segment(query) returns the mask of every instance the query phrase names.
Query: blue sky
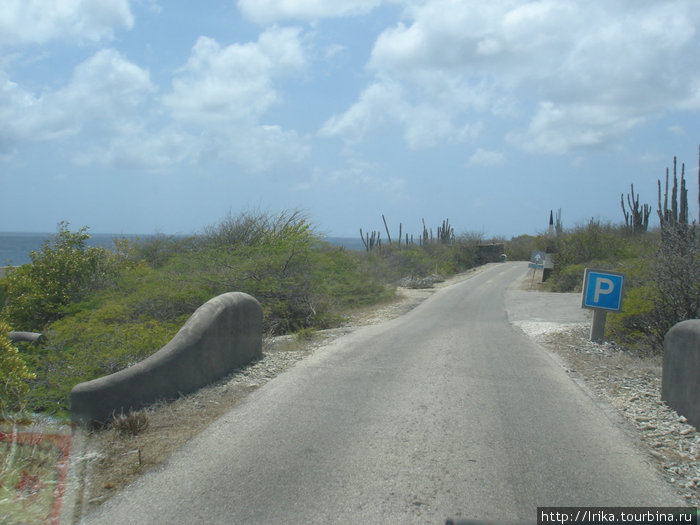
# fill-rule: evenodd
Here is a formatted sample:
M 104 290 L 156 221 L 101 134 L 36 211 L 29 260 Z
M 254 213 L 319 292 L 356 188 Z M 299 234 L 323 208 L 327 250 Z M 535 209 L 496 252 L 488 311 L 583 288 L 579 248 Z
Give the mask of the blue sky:
M 546 230 L 550 209 L 561 209 L 565 228 L 596 219 L 622 222 L 619 198 L 633 182 L 643 201 L 656 206 L 656 184 L 676 157 L 686 164 L 692 217 L 697 217 L 697 176 L 700 135 L 700 12 L 696 0 L 541 0 L 229 0 L 188 2 L 177 0 L 2 0 L 0 11 L 0 231 L 54 231 L 59 220 L 100 233 L 192 233 L 240 211 L 304 210 L 318 230 L 332 236 L 357 236 L 359 228 L 383 230 L 382 213 L 393 230 L 419 234 L 423 217 L 433 228 L 447 217 L 457 231 L 507 237 Z

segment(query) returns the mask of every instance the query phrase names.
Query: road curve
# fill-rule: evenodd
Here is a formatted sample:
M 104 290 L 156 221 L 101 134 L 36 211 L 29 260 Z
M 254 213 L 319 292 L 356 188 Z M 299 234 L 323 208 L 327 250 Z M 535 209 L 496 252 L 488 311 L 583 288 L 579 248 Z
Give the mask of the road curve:
M 509 324 L 504 305 L 506 288 L 526 273 L 523 263 L 495 265 L 463 282 L 441 289 L 411 312 L 388 323 L 363 328 L 328 345 L 265 385 L 177 452 L 163 467 L 144 476 L 84 519 L 83 523 L 160 523 L 443 523 L 447 517 L 502 521 L 535 521 L 537 506 L 683 506 L 682 502 L 659 477 L 616 420 L 572 380 L 549 354 Z

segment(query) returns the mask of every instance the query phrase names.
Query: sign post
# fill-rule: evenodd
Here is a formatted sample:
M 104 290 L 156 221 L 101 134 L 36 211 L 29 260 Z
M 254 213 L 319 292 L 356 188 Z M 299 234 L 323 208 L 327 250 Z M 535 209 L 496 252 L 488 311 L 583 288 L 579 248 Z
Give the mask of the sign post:
M 582 293 L 582 307 L 593 309 L 593 319 L 590 336 L 590 340 L 594 342 L 603 342 L 604 336 L 607 311 L 619 312 L 622 308 L 622 294 L 625 275 L 614 272 L 585 269 Z

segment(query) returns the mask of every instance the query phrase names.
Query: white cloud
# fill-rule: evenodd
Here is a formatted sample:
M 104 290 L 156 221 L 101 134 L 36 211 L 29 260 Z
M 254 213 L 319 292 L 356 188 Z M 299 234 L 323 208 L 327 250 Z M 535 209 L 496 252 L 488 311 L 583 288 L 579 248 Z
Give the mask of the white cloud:
M 404 129 L 403 136 L 409 147 L 416 150 L 431 147 L 443 140 L 462 142 L 472 140 L 479 134 L 481 127 L 479 123 L 466 123 L 457 128 L 454 124 L 450 108 L 424 103 L 413 105 L 408 102 L 408 97 L 400 83 L 385 79 L 371 85 L 363 91 L 358 101 L 342 114 L 333 116 L 325 122 L 319 132 L 320 136 L 341 136 L 352 142 L 357 142 L 392 125 L 399 125 Z
M 238 7 L 246 17 L 258 23 L 265 24 L 289 19 L 302 20 L 311 20 L 325 18 L 332 18 L 364 14 L 368 13 L 388 0 L 258 0 L 238 0 Z
M 172 91 L 162 98 L 164 106 L 175 121 L 187 134 L 192 145 L 190 157 L 203 162 L 222 160 L 235 163 L 248 172 L 263 172 L 279 164 L 303 162 L 311 152 L 307 139 L 290 130 L 260 122 L 265 113 L 282 99 L 274 84 L 279 77 L 297 74 L 307 66 L 299 28 L 281 28 L 274 26 L 261 33 L 257 41 L 223 46 L 213 39 L 201 36 L 196 42 L 186 63 L 175 75 Z
M 104 49 L 99 51 L 92 57 L 77 66 L 73 74 L 70 84 L 56 94 L 56 102 L 68 107 L 71 114 L 79 116 L 86 120 L 95 118 L 112 119 L 129 118 L 137 114 L 138 109 L 148 95 L 155 92 L 156 88 L 151 82 L 149 72 L 126 59 L 121 53 L 112 49 Z
M 310 153 L 310 146 L 307 139 L 298 135 L 295 131 L 286 131 L 275 125 L 259 125 L 248 128 L 234 131 L 228 135 L 219 136 L 221 143 L 217 148 L 216 154 L 223 158 L 231 160 L 247 171 L 253 173 L 268 171 L 272 168 L 305 161 Z
M 186 64 L 180 70 L 174 80 L 172 93 L 164 97 L 164 102 L 178 119 L 189 121 L 229 122 L 233 120 L 255 120 L 280 99 L 271 82 L 275 76 L 300 70 L 305 66 L 306 61 L 299 37 L 299 29 L 274 27 L 262 33 L 257 42 L 222 47 L 217 41 L 207 37 L 199 37 Z
M 73 135 L 86 128 L 103 132 L 117 128 L 123 123 L 138 116 L 142 104 L 155 89 L 150 80 L 148 72 L 131 63 L 115 50 L 107 49 L 100 51 L 76 67 L 69 83 L 58 90 L 35 94 L 12 81 L 0 70 L 0 128 L 4 129 L 5 140 L 9 142 L 21 140 L 47 140 L 69 135 Z
M 375 198 L 392 200 L 405 196 L 406 182 L 403 178 L 396 176 L 387 176 L 385 168 L 379 163 L 358 157 L 353 153 L 345 157 L 345 163 L 333 169 L 327 170 L 316 167 L 308 179 L 299 182 L 293 187 L 297 191 L 320 190 L 324 191 L 328 190 L 335 194 L 339 191 L 352 192 L 363 192 L 367 188 L 372 188 L 372 193 Z
M 113 38 L 115 28 L 131 29 L 135 21 L 130 9 L 129 0 L 3 0 L 0 12 L 0 45 L 31 44 L 42 44 L 52 40 L 65 38 L 94 41 Z
M 322 131 L 357 140 L 362 130 L 387 120 L 400 121 L 405 128 L 404 138 L 411 147 L 429 147 L 443 140 L 456 140 L 462 126 L 481 120 L 478 114 L 487 113 L 508 121 L 513 129 L 507 134 L 510 143 L 528 151 L 557 154 L 580 148 L 600 147 L 620 138 L 649 119 L 673 110 L 696 111 L 700 109 L 700 70 L 697 66 L 700 14 L 692 0 L 674 0 L 666 2 L 627 2 L 616 0 L 595 4 L 582 0 L 544 0 L 529 2 L 498 0 L 486 2 L 447 0 L 429 0 L 407 6 L 402 21 L 384 31 L 377 39 L 367 66 L 377 77 L 348 110 L 329 120 Z M 390 86 L 400 97 L 381 105 L 376 85 Z
M 86 150 L 82 150 L 75 154 L 74 160 L 77 164 L 84 165 L 94 164 L 118 167 L 124 169 L 134 169 L 156 171 L 165 169 L 179 163 L 187 162 L 198 156 L 199 152 L 196 141 L 180 131 L 173 129 L 150 130 L 141 125 L 133 123 L 125 125 L 106 142 L 102 142 L 96 147 Z
M 376 82 L 365 89 L 356 103 L 341 115 L 335 115 L 326 121 L 319 132 L 321 136 L 328 136 L 341 135 L 353 141 L 360 140 L 371 132 L 378 132 L 390 122 L 400 119 L 406 109 L 403 99 L 402 87 L 398 84 L 390 82 Z
M 643 122 L 643 117 L 625 113 L 614 108 L 593 104 L 565 104 L 559 105 L 548 101 L 540 103 L 526 130 L 510 132 L 507 136 L 508 142 L 526 151 L 534 153 L 561 154 L 571 150 L 600 147 L 605 147 L 615 142 L 629 131 Z
M 501 164 L 505 161 L 505 155 L 501 152 L 485 150 L 479 147 L 476 152 L 469 158 L 469 163 L 473 165 L 484 166 L 493 166 Z
M 124 169 L 136 169 L 154 171 L 163 171 L 177 164 L 192 164 L 203 165 L 221 162 L 236 165 L 247 173 L 260 173 L 277 166 L 303 162 L 309 156 L 310 148 L 306 140 L 293 131 L 285 131 L 277 126 L 257 125 L 227 130 L 218 129 L 190 130 L 169 126 L 149 128 L 137 123 L 125 126 L 108 139 L 87 150 L 82 150 L 73 157 L 76 163 L 84 165 L 95 164 L 112 166 Z
M 172 91 L 160 98 L 147 70 L 141 68 L 113 49 L 103 49 L 76 66 L 68 84 L 54 90 L 33 92 L 13 81 L 0 68 L 0 150 L 4 158 L 13 153 L 21 142 L 74 138 L 79 145 L 72 157 L 80 165 L 99 164 L 131 169 L 163 170 L 176 164 L 223 161 L 236 164 L 248 172 L 261 172 L 279 164 L 301 162 L 308 157 L 310 149 L 306 138 L 278 126 L 261 123 L 260 118 L 270 106 L 281 99 L 274 87 L 275 77 L 297 72 L 305 67 L 306 62 L 299 38 L 299 30 L 272 28 L 263 32 L 256 42 L 222 47 L 214 40 L 203 37 L 197 41 L 186 64 L 174 77 Z

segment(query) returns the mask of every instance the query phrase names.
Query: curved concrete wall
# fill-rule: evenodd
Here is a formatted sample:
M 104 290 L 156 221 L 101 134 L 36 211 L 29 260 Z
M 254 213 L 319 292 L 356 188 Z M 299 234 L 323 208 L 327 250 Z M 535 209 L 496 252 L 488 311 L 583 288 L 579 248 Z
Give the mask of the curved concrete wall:
M 40 333 L 20 331 L 12 331 L 8 333 L 8 338 L 13 342 L 28 342 L 36 345 L 44 340 L 44 336 Z
M 690 424 L 700 430 L 700 319 L 693 319 L 680 322 L 672 327 L 666 335 L 664 341 L 664 349 L 661 398 L 671 407 L 687 418 Z
M 171 341 L 156 353 L 139 363 L 111 375 L 76 385 L 71 392 L 71 410 L 73 423 L 88 425 L 107 421 L 112 415 L 139 409 L 159 399 L 172 399 L 200 388 L 226 375 L 236 368 L 260 356 L 262 352 L 262 310 L 258 301 L 249 295 L 237 291 L 215 297 L 197 309 Z

